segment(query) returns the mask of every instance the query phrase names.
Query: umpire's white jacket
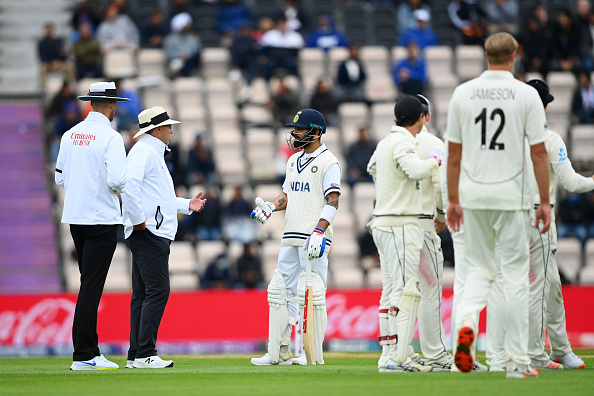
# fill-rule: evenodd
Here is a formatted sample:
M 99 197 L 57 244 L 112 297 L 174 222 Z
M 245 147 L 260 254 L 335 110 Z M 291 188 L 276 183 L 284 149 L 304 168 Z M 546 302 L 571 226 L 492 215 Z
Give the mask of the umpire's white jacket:
M 164 159 L 164 154 L 167 147 L 162 141 L 148 134 L 143 134 L 128 154 L 128 182 L 126 190 L 122 195 L 123 205 L 123 216 L 126 239 L 132 234 L 133 226 L 146 222 L 147 229 L 153 234 L 170 240 L 174 240 L 178 225 L 177 213 L 188 214 L 193 213 L 189 208 L 190 199 L 178 198 L 175 193 L 172 179 Z
M 120 204 L 115 192 L 121 193 L 126 188 L 126 157 L 123 140 L 120 134 L 111 128 L 109 119 L 100 112 L 90 112 L 87 118 L 62 135 L 59 153 L 56 164 L 55 183 L 65 189 L 65 196 L 62 222 L 67 224 L 88 225 L 101 225 L 122 224 Z

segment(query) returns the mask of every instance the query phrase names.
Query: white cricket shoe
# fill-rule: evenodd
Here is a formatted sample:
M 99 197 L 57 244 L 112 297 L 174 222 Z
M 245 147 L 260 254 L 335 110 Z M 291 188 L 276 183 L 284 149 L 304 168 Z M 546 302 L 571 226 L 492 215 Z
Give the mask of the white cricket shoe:
M 560 370 L 564 369 L 563 365 L 562 365 L 551 360 L 542 361 L 538 360 L 531 360 L 531 365 L 534 369 L 539 370 Z
M 432 362 L 430 363 L 433 368 L 433 371 L 451 371 L 452 367 L 455 367 L 453 357 L 450 358 L 450 359 L 443 361 Z
M 133 363 L 133 368 L 152 368 L 150 369 L 168 368 L 173 367 L 174 363 L 172 360 L 162 360 L 159 356 L 155 355 L 150 357 L 142 358 L 136 358 Z
M 416 352 L 409 355 L 412 361 L 418 364 L 418 365 L 427 366 L 429 365 L 428 362 L 417 353 Z
M 432 366 L 425 365 L 421 365 L 413 361 L 408 364 L 395 364 L 397 365 L 388 364 L 385 371 L 387 373 L 393 373 L 414 372 L 429 372 L 433 370 Z
M 553 362 L 562 363 L 566 369 L 585 369 L 585 362 L 572 351 L 562 356 L 554 354 L 556 353 L 551 353 L 550 358 Z
M 298 358 L 294 358 L 292 363 L 296 365 L 308 365 L 307 362 L 306 354 L 304 353 L 302 353 Z M 323 360 L 321 362 L 317 362 L 316 360 L 316 365 L 323 365 L 325 364 Z
M 529 365 L 519 365 L 515 363 L 511 362 L 508 364 L 506 378 L 511 379 L 519 379 L 534 378 L 538 378 L 538 372 Z
M 125 368 L 134 368 L 133 364 L 134 362 L 134 360 L 127 360 Z
M 490 366 L 488 371 L 491 372 L 505 372 L 507 371 L 505 367 L 495 366 Z
M 251 361 L 252 364 L 257 366 L 278 365 L 292 365 L 292 361 L 293 359 L 284 360 L 280 357 L 278 363 L 274 363 L 271 361 L 268 353 L 265 354 L 265 355 L 259 358 L 252 358 Z
M 73 361 L 72 366 L 71 364 L 70 370 L 112 370 L 120 368 L 116 363 L 110 361 L 101 355 L 102 356 L 97 356 L 90 360 L 82 361 Z

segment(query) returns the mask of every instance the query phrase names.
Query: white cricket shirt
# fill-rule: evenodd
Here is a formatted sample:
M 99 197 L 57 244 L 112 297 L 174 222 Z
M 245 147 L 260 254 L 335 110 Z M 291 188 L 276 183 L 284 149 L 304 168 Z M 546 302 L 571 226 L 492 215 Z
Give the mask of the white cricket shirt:
M 445 222 L 445 216 L 441 192 L 441 173 L 439 169 L 435 169 L 432 173 L 429 178 L 422 179 L 420 183 L 422 202 L 421 201 L 422 211 L 419 217 L 422 228 L 426 231 L 435 231 L 434 216 L 435 212 L 439 221 Z M 445 144 L 442 140 L 429 132 L 425 126 L 424 126 L 420 133 L 415 136 L 418 146 L 418 154 L 421 159 L 427 159 L 432 148 L 440 148 L 443 152 Z
M 62 135 L 56 166 L 55 179 L 56 184 L 65 188 L 65 196 L 62 223 L 82 225 L 97 225 L 122 224 L 120 204 L 115 192 L 122 193 L 127 183 L 126 170 L 126 157 L 123 139 L 119 133 L 111 128 L 109 119 L 101 113 L 92 111 L 88 114 L 87 118 Z
M 128 184 L 126 190 L 122 195 L 123 205 L 123 214 L 125 237 L 127 238 L 132 234 L 133 226 L 146 222 L 147 229 L 153 234 L 170 240 L 174 240 L 178 225 L 177 213 L 188 214 L 193 213 L 189 208 L 190 199 L 178 198 L 175 193 L 172 179 L 164 159 L 164 153 L 167 146 L 160 140 L 148 134 L 140 135 L 137 142 L 130 151 L 127 158 L 128 166 Z
M 532 166 L 526 144 L 532 146 L 547 141 L 545 112 L 537 91 L 532 87 L 515 79 L 509 71 L 484 71 L 480 76 L 457 87 L 450 102 L 447 124 L 448 141 L 462 145 L 462 156 L 460 180 L 460 200 L 463 208 L 483 210 L 529 210 L 533 204 L 533 195 L 530 191 L 534 178 L 529 176 L 528 168 Z
M 573 193 L 582 193 L 594 190 L 594 180 L 590 177 L 585 177 L 581 175 L 574 170 L 568 157 L 566 146 L 561 137 L 557 132 L 551 130 L 547 130 L 548 134 L 548 139 L 545 143 L 547 149 L 549 165 L 549 176 L 550 180 L 549 189 L 550 204 L 554 205 L 556 201 L 557 180 L 561 183 L 565 189 Z M 539 204 L 540 200 L 540 196 L 537 191 L 534 203 Z M 551 213 L 554 217 L 554 212 L 552 209 Z
M 318 223 L 323 209 L 326 204 L 326 196 L 333 192 L 341 193 L 341 169 L 336 157 L 323 144 L 312 153 L 308 154 L 304 151 L 293 154 L 287 162 L 286 175 L 282 190 L 287 194 L 287 206 L 284 219 L 282 246 L 302 246 Z M 325 231 L 328 246 L 330 246 L 333 238 L 333 228 L 331 223 Z
M 373 222 L 374 226 L 394 226 L 406 224 L 419 224 L 419 217 L 422 213 L 420 184 L 419 180 L 429 177 L 438 167 L 437 161 L 433 159 L 421 159 L 418 154 L 418 143 L 413 136 L 407 129 L 397 126 L 392 126 L 391 133 L 380 141 L 367 166 L 368 173 L 373 176 L 376 187 L 376 204 L 373 212 L 374 218 Z

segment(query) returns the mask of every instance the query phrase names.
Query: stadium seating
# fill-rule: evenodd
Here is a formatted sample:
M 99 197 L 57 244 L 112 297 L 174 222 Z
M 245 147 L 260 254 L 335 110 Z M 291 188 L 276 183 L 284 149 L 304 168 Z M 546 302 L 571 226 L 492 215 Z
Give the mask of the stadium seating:
M 584 262 L 582 267 L 579 273 L 579 280 L 581 284 L 587 284 L 591 285 L 594 284 L 594 239 L 589 239 L 586 243 L 584 252 L 585 256 Z
M 274 123 L 270 109 L 262 105 L 268 102 L 277 82 L 273 78 L 269 86 L 263 78 L 255 78 L 248 102 L 238 106 L 238 87 L 227 80 L 230 57 L 229 51 L 220 45 L 220 35 L 216 29 L 217 6 L 206 2 L 194 2 L 189 6 L 203 44 L 200 76 L 170 80 L 166 75 L 164 51 L 157 49 L 140 49 L 137 54 L 137 64 L 133 55 L 115 52 L 105 57 L 105 72 L 110 77 L 140 77 L 129 81 L 139 87 L 145 107 L 161 106 L 169 110 L 171 116 L 182 121 L 174 134 L 184 155 L 193 144 L 196 132 L 201 132 L 213 151 L 226 195 L 233 184 L 252 184 L 256 195 L 270 200 L 280 194 L 278 154 L 279 145 L 285 144 L 284 130 Z M 365 125 L 373 138 L 381 139 L 393 124 L 393 103 L 398 93 L 390 74 L 393 63 L 406 57 L 406 48 L 393 46 L 397 39 L 394 7 L 390 4 L 367 2 L 344 2 L 336 0 L 305 0 L 300 3 L 312 15 L 331 14 L 352 42 L 361 45 L 360 56 L 365 65 L 368 77 L 366 94 L 373 103 L 344 103 L 339 106 L 339 126 L 329 129 L 324 141 L 345 165 L 344 152 L 350 143 L 356 141 L 358 128 Z M 445 131 L 449 101 L 454 88 L 461 82 L 477 76 L 486 68 L 481 47 L 456 45 L 458 40 L 445 11 L 448 2 L 432 2 L 432 23 L 442 45 L 425 49 L 430 84 L 426 94 L 432 104 L 433 119 L 428 127 L 440 137 Z M 362 276 L 357 257 L 356 238 L 371 214 L 371 205 L 375 192 L 372 184 L 361 183 L 350 191 L 344 182 L 334 248 L 331 254 L 330 286 L 361 286 Z M 19 46 L 9 46 L 7 40 L 16 39 L 16 23 L 23 20 L 23 11 L 33 0 L 15 2 L 2 1 L 3 12 L 0 16 L 0 64 L 3 68 L 0 81 L 0 93 L 28 89 L 29 85 L 38 83 L 34 43 L 40 31 L 41 16 L 29 18 L 23 28 L 26 34 L 18 39 Z M 547 80 L 556 99 L 548 108 L 549 126 L 566 137 L 571 157 L 576 164 L 592 163 L 594 148 L 593 128 L 586 126 L 573 126 L 569 137 L 566 132 L 570 125 L 569 109 L 576 79 L 569 73 L 550 72 Z M 289 77 L 286 83 L 301 91 L 301 105 L 306 106 L 319 76 L 327 76 L 335 80 L 338 66 L 349 55 L 346 48 L 333 48 L 327 54 L 317 49 L 304 49 L 298 54 L 302 81 Z M 199 266 L 191 256 L 197 251 L 188 243 L 176 242 L 172 244 L 172 288 L 193 289 L 199 284 L 198 276 L 208 261 L 224 248 L 218 244 L 205 243 L 198 247 Z M 274 215 L 267 224 L 259 228 L 259 236 L 264 239 L 263 249 L 267 280 L 275 267 L 282 230 L 282 215 Z M 586 265 L 580 272 L 581 248 L 576 248 L 574 239 L 560 240 L 558 262 L 573 280 L 579 276 L 586 280 L 592 268 Z M 70 2 L 65 0 L 50 0 L 39 9 L 57 16 L 54 20 L 61 23 L 56 31 L 61 36 L 65 36 Z M 137 22 L 153 8 L 168 3 L 158 0 L 128 0 L 131 16 Z M 271 15 L 283 5 L 281 0 L 246 0 L 257 16 Z M 67 228 L 61 227 L 61 250 L 66 258 L 71 247 Z M 12 58 L 25 60 L 35 67 L 23 67 L 27 79 L 16 74 Z M 78 278 L 72 261 L 66 261 L 69 289 Z M 367 283 L 371 286 L 381 286 L 380 270 L 368 272 Z M 60 80 L 50 75 L 45 91 L 49 96 L 58 89 Z M 84 79 L 77 83 L 77 94 L 85 94 L 92 80 Z M 444 271 L 444 284 L 453 282 L 452 269 Z M 123 280 L 109 283 L 109 288 L 117 289 L 125 286 Z M 124 255 L 119 247 L 118 260 L 124 262 Z M 13 22 L 9 16 L 13 12 L 19 15 Z M 529 73 L 526 79 L 542 77 Z M 100 4 L 101 0 L 93 0 L 89 4 Z
M 577 238 L 562 238 L 558 240 L 557 247 L 556 260 L 560 270 L 571 282 L 575 282 L 578 277 L 578 273 L 580 269 L 582 260 L 582 248 L 581 244 Z

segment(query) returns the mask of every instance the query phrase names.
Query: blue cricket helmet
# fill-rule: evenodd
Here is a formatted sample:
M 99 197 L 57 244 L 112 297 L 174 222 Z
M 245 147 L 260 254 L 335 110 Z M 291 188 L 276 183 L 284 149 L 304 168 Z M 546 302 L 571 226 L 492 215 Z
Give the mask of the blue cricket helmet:
M 326 122 L 324 116 L 318 111 L 314 109 L 306 108 L 298 111 L 293 119 L 293 122 L 285 125 L 288 126 L 303 128 L 308 129 L 314 128 L 320 130 L 322 135 L 326 130 Z

